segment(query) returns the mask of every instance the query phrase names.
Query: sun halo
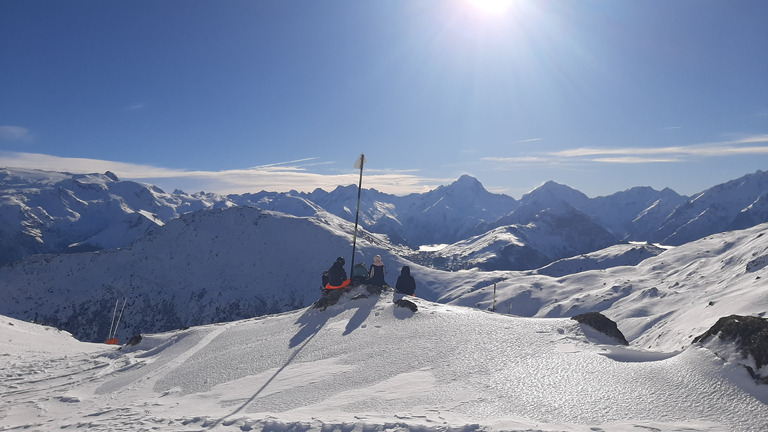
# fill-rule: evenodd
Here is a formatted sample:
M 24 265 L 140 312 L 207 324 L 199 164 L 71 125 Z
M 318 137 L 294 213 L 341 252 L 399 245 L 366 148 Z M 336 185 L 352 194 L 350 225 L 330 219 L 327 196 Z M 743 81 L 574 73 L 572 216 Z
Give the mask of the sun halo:
M 505 15 L 510 9 L 514 0 L 464 0 L 474 11 L 482 15 L 493 17 Z

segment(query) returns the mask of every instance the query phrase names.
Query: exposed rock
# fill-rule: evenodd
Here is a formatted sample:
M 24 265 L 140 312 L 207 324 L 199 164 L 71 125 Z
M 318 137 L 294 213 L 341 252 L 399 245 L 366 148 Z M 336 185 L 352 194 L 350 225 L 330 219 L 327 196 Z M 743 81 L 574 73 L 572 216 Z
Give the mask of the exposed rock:
M 694 339 L 692 343 L 704 343 L 712 336 L 717 335 L 721 341 L 734 343 L 745 359 L 750 358 L 754 359 L 755 367 L 753 368 L 749 365 L 744 366 L 758 383 L 768 384 L 768 376 L 762 376 L 759 371 L 763 366 L 768 365 L 768 319 L 752 316 L 731 315 L 719 319 L 708 331 Z
M 587 325 L 598 331 L 607 335 L 617 340 L 624 345 L 629 345 L 622 332 L 618 328 L 615 322 L 598 312 L 590 312 L 582 314 L 570 318 L 580 323 Z
M 394 302 L 397 306 L 406 308 L 412 311 L 413 312 L 417 312 L 418 308 L 416 304 L 406 299 L 402 298 Z
M 746 264 L 746 272 L 755 272 L 767 266 L 768 266 L 768 255 L 764 256 L 761 256 L 752 260 Z

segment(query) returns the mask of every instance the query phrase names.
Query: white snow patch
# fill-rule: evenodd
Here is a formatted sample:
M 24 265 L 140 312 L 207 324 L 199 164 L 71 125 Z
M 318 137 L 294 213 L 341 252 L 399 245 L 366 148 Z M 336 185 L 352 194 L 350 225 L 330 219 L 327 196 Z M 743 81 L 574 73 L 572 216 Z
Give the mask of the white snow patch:
M 360 290 L 342 298 L 342 302 L 323 311 L 311 308 L 277 315 L 146 336 L 138 345 L 117 350 L 110 346 L 72 342 L 52 346 L 44 331 L 30 338 L 43 338 L 50 351 L 41 352 L 35 344 L 17 350 L 15 355 L 0 355 L 0 364 L 10 387 L 2 392 L 0 412 L 4 427 L 11 429 L 57 429 L 190 431 L 194 430 L 331 431 L 572 431 L 605 430 L 624 432 L 641 430 L 758 430 L 768 422 L 768 390 L 749 388 L 749 379 L 740 380 L 739 368 L 723 368 L 723 361 L 707 348 L 694 347 L 678 353 L 659 353 L 593 343 L 580 324 L 568 319 L 516 318 L 411 298 L 420 306 L 416 314 L 394 305 L 392 291 L 358 300 L 349 299 Z M 12 325 L 0 325 L 0 340 L 18 339 Z M 73 356 L 71 346 L 81 347 Z

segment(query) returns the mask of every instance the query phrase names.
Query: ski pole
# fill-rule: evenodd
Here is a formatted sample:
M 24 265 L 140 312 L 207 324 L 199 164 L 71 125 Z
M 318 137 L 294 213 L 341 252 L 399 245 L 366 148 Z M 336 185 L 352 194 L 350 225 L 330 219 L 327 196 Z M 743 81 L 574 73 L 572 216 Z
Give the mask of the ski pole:
M 113 313 L 112 321 L 110 327 L 110 329 L 108 335 L 108 339 L 112 338 L 112 332 L 115 320 L 116 313 L 119 301 L 119 299 L 116 299 L 116 302 L 115 307 Z
M 123 314 L 124 309 L 127 301 L 127 297 L 126 299 L 125 297 L 123 306 L 122 306 L 120 315 L 118 319 L 117 324 L 115 327 L 115 331 L 114 332 L 113 337 L 116 336 L 117 331 L 121 318 Z

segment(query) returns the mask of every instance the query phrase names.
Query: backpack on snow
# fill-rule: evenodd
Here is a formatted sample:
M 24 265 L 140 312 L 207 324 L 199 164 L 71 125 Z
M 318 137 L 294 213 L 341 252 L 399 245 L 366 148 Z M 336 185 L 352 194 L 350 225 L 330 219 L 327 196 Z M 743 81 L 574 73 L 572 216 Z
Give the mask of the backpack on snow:
M 353 284 L 360 284 L 365 283 L 368 279 L 369 274 L 367 269 L 364 263 L 358 263 L 353 267 L 352 271 L 352 275 L 351 279 Z

